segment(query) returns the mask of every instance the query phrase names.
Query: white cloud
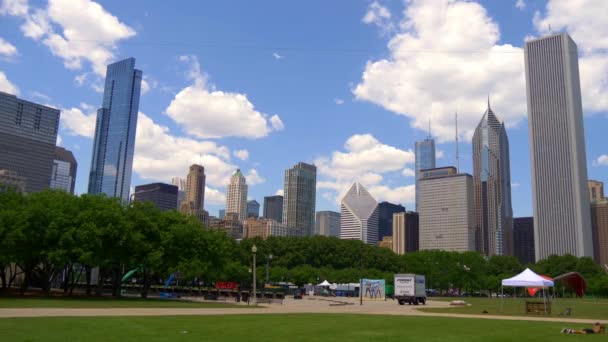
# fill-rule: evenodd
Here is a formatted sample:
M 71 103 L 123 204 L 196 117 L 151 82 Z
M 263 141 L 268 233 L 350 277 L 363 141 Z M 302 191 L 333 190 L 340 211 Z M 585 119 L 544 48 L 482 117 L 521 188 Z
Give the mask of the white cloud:
M 226 203 L 226 197 L 224 193 L 216 189 L 208 187 L 206 187 L 205 190 L 205 201 L 204 206 L 211 205 L 225 205 Z
M 280 196 L 284 196 L 284 190 L 282 189 L 278 189 L 275 193 L 275 195 Z
M 93 138 L 95 133 L 96 117 L 96 112 L 94 111 L 86 114 L 79 108 L 74 107 L 70 108 L 65 108 L 61 110 L 60 121 L 62 129 L 69 135 L 75 135 Z
M 252 186 L 255 185 L 264 183 L 267 180 L 260 175 L 256 169 L 251 169 L 245 176 L 248 185 Z
M 445 154 L 445 151 L 437 149 L 436 152 L 436 159 L 440 159 L 444 158 Z
M 201 138 L 219 138 L 232 136 L 252 138 L 260 138 L 266 136 L 273 130 L 283 130 L 283 124 L 277 115 L 269 115 L 256 110 L 245 94 L 227 92 L 215 90 L 215 86 L 207 84 L 207 76 L 201 72 L 198 60 L 195 56 L 181 56 L 180 60 L 191 64 L 187 76 L 195 82 L 180 91 L 171 102 L 166 111 L 167 115 L 180 125 L 188 134 Z
M 249 154 L 248 150 L 244 149 L 240 149 L 242 150 L 235 150 L 233 151 L 233 155 L 237 158 L 243 161 L 244 161 L 248 160 L 249 156 Z
M 275 59 L 278 60 L 285 58 L 283 57 L 285 56 L 278 54 L 280 53 L 274 52 L 272 53 L 274 54 L 272 54 Z
M 608 166 L 608 155 L 600 155 L 595 161 L 594 159 L 593 165 L 598 166 Z
M 377 26 L 385 33 L 387 33 L 394 30 L 394 25 L 391 21 L 391 14 L 388 8 L 382 5 L 377 1 L 375 1 L 369 5 L 366 13 L 362 19 L 362 22 L 366 24 L 373 24 Z
M 48 102 L 52 101 L 51 100 L 50 96 L 47 95 L 37 91 L 33 91 L 32 93 L 32 97 L 38 98 L 44 101 Z
M 9 81 L 5 73 L 1 71 L 0 72 L 0 91 L 15 95 L 19 95 L 19 89 L 14 84 Z
M 57 146 L 61 146 L 62 142 L 62 138 L 61 135 L 58 134 L 57 136 L 56 143 Z
M 608 13 L 608 1 L 597 0 L 559 1 L 549 0 L 544 13 L 536 12 L 534 18 L 534 24 L 538 32 L 542 35 L 562 31 L 567 31 L 576 43 L 581 54 L 579 61 L 580 78 L 582 93 L 582 102 L 585 110 L 593 112 L 599 112 L 608 110 L 608 69 L 608 25 L 606 25 L 606 13 Z
M 414 170 L 410 168 L 406 168 L 402 170 L 402 175 L 406 177 L 414 177 L 415 175 L 415 170 Z
M 485 110 L 486 98 L 491 93 L 493 108 L 510 127 L 526 116 L 525 85 L 523 49 L 506 44 L 499 45 L 500 34 L 498 26 L 479 3 L 464 1 L 433 1 L 411 0 L 407 4 L 399 30 L 388 42 L 389 58 L 373 61 L 368 61 L 361 82 L 352 90 L 357 99 L 377 104 L 390 111 L 411 118 L 411 126 L 426 131 L 429 117 L 433 119 L 433 132 L 441 142 L 454 140 L 454 113 L 459 112 L 459 128 L 466 138 L 470 137 Z
M 144 79 L 142 79 L 141 84 L 141 95 L 143 95 L 147 93 L 150 89 L 150 86 L 148 82 Z
M 0 55 L 2 55 L 8 57 L 12 57 L 17 55 L 17 48 L 9 42 L 0 37 Z
M 335 98 L 334 101 L 334 102 L 336 105 L 340 105 L 344 104 L 344 100 L 339 98 Z
M 21 28 L 25 36 L 40 41 L 50 49 L 53 54 L 63 59 L 65 67 L 69 69 L 81 69 L 84 61 L 88 61 L 96 75 L 104 76 L 107 65 L 115 59 L 114 52 L 119 41 L 133 37 L 136 33 L 132 28 L 123 23 L 97 3 L 89 0 L 49 0 L 47 8 L 38 8 L 28 9 L 26 1 L 8 1 L 9 5 L 5 6 L 5 2 L 0 13 L 16 16 L 21 16 L 25 21 Z
M 512 182 L 511 185 L 512 188 L 516 188 L 520 187 L 520 183 L 516 182 Z
M 524 0 L 517 0 L 515 6 L 517 8 L 521 10 L 525 9 L 526 5 Z

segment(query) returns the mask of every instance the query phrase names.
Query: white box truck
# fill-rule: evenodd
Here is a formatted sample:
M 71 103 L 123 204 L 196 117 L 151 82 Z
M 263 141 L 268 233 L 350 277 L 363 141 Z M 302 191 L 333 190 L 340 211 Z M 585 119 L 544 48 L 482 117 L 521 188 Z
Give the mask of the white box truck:
M 425 277 L 424 275 L 408 274 L 394 274 L 394 297 L 401 306 L 407 303 L 410 305 L 426 304 L 426 290 Z

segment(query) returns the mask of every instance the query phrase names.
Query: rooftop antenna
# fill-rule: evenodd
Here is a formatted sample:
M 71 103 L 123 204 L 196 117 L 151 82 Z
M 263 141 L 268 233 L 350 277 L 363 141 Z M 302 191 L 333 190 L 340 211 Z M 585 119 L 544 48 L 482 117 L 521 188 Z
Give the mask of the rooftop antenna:
M 458 133 L 458 116 L 456 111 L 455 116 L 455 132 L 456 150 L 456 163 L 457 173 L 459 173 L 459 152 Z
M 430 139 L 432 138 L 431 123 L 431 117 L 429 117 L 429 123 L 428 138 Z

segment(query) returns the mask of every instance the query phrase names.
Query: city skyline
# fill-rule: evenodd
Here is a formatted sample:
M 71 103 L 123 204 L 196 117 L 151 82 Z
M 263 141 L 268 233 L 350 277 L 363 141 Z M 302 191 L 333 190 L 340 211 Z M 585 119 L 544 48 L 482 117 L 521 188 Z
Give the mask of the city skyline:
M 431 117 L 439 166 L 454 164 L 452 112 L 459 112 L 461 166 L 462 172 L 473 172 L 469 141 L 488 93 L 496 97 L 492 107 L 502 115 L 512 141 L 511 156 L 522 170 L 512 170 L 514 216 L 532 216 L 532 194 L 529 168 L 524 83 L 519 80 L 523 74 L 523 43 L 526 37 L 547 34 L 547 22 L 556 30 L 568 30 L 580 48 L 589 178 L 606 182 L 607 150 L 601 144 L 602 131 L 607 129 L 605 115 L 606 107 L 597 96 L 599 80 L 589 78 L 589 58 L 604 55 L 584 55 L 595 49 L 606 48 L 580 32 L 594 21 L 593 12 L 589 20 L 558 22 L 547 8 L 547 2 L 529 3 L 525 9 L 515 8 L 514 1 L 469 3 L 457 1 L 440 5 L 413 1 L 409 4 L 381 3 L 392 15 L 393 21 L 376 17 L 368 3 L 361 3 L 347 10 L 336 4 L 330 5 L 329 12 L 318 17 L 321 31 L 336 18 L 329 13 L 344 12 L 342 26 L 326 36 L 302 32 L 302 21 L 287 14 L 285 19 L 294 23 L 285 32 L 273 34 L 272 26 L 259 27 L 247 38 L 250 46 L 267 46 L 263 37 L 271 37 L 275 50 L 236 48 L 250 53 L 254 71 L 227 47 L 235 38 L 232 18 L 223 23 L 212 20 L 214 14 L 225 9 L 223 4 L 206 4 L 199 24 L 174 22 L 176 13 L 154 4 L 146 4 L 147 17 L 133 14 L 133 5 L 115 6 L 110 2 L 101 2 L 100 17 L 112 15 L 119 30 L 107 38 L 116 48 L 103 45 L 91 46 L 110 53 L 101 58 L 84 55 L 66 55 L 23 33 L 21 27 L 33 10 L 46 8 L 33 4 L 25 15 L 2 10 L 1 37 L 14 46 L 17 52 L 0 61 L 3 90 L 17 93 L 19 97 L 61 109 L 60 145 L 74 152 L 79 164 L 76 193 L 86 193 L 95 111 L 101 100 L 99 91 L 106 65 L 132 55 L 145 72 L 138 135 L 131 188 L 156 181 L 168 183 L 171 176 L 183 174 L 188 165 L 199 161 L 209 172 L 207 194 L 210 212 L 215 216 L 225 201 L 225 186 L 232 170 L 241 167 L 250 183 L 250 197 L 259 200 L 282 189 L 284 169 L 298 161 L 314 163 L 320 168 L 316 210 L 337 210 L 339 198 L 355 180 L 361 181 L 377 199 L 413 208 L 414 189 L 413 160 L 414 142 L 424 139 Z M 437 79 L 460 81 L 458 77 L 471 63 L 480 69 L 483 80 L 470 79 L 455 98 L 443 94 L 442 89 L 454 85 L 437 83 L 429 99 L 414 74 L 399 73 L 400 62 L 409 62 L 417 71 L 420 53 L 401 57 L 395 49 L 409 50 L 406 44 L 387 49 L 388 42 L 408 32 L 428 50 L 489 50 L 495 46 L 510 52 L 483 57 L 466 55 L 473 63 L 456 56 L 445 70 L 437 70 Z M 212 94 L 231 100 L 247 94 L 241 103 L 252 106 L 251 120 L 239 121 L 238 115 L 216 125 L 226 131 L 204 131 L 183 114 L 189 110 L 205 119 L 214 113 L 191 110 L 203 104 L 182 101 L 194 96 L 208 101 Z M 467 39 L 460 41 L 438 40 L 450 21 L 448 17 L 431 37 L 438 42 L 426 40 L 422 32 L 432 33 L 423 17 L 413 16 L 425 8 L 441 14 L 457 9 L 466 14 L 479 29 L 470 35 L 457 26 L 450 28 Z M 166 14 L 186 42 L 198 42 L 183 25 L 191 25 L 198 32 L 215 32 L 218 36 L 205 38 L 220 43 L 212 49 L 195 46 L 182 48 L 170 45 L 175 39 L 159 30 L 160 13 Z M 277 16 L 271 8 L 243 3 L 242 13 Z M 386 101 L 398 88 L 407 83 L 420 94 L 414 102 L 408 91 L 396 96 L 394 106 Z M 50 22 L 57 32 L 79 28 L 54 16 Z M 505 70 L 495 73 L 489 63 L 499 58 Z M 379 77 L 385 80 L 386 92 L 379 92 L 373 82 Z M 170 42 L 161 52 L 146 41 Z M 359 37 L 356 42 L 344 40 L 344 45 L 335 45 L 352 32 Z M 303 19 L 311 15 L 310 5 L 298 7 Z M 320 77 L 331 80 L 317 90 L 312 87 Z M 369 154 L 378 156 L 372 163 L 361 163 Z M 405 33 L 397 21 L 412 22 Z M 73 47 L 79 46 L 71 37 L 61 36 Z M 239 14 L 238 19 L 246 23 L 253 18 Z M 243 127 L 239 122 L 255 122 L 255 127 Z M 323 138 L 310 140 L 310 131 Z M 345 53 L 333 53 L 330 48 L 344 49 Z M 554 7 L 554 11 L 567 10 L 563 6 Z M 402 75 L 393 79 L 388 71 Z M 537 10 L 539 14 L 537 21 L 531 20 Z M 306 102 L 298 101 L 306 91 Z M 283 93 L 275 92 L 278 83 Z

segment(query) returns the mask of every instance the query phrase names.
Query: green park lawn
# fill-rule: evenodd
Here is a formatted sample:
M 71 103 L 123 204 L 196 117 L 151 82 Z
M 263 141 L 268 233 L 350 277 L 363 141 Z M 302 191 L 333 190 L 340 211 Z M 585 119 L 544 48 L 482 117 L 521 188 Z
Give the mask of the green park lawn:
M 518 298 L 505 298 L 503 303 L 504 307 L 501 313 L 501 298 L 461 297 L 463 298 L 430 298 L 434 300 L 450 301 L 455 300 L 463 300 L 470 304 L 470 306 L 445 308 L 436 308 L 430 309 L 422 307 L 420 311 L 433 312 L 468 314 L 482 314 L 484 310 L 493 315 L 525 316 L 525 303 L 526 299 Z M 571 318 L 601 319 L 605 320 L 608 319 L 608 299 L 582 298 L 584 299 L 560 299 L 552 300 L 552 311 L 550 317 L 558 317 L 565 312 L 568 307 L 572 309 L 571 314 Z
M 0 297 L 0 308 L 235 308 L 242 307 L 233 304 L 223 303 L 195 302 L 176 300 L 158 299 L 122 298 L 116 299 L 105 297 L 39 297 L 32 298 L 28 297 L 23 298 L 17 297 Z
M 244 315 L 202 316 L 136 317 L 41 318 L 0 319 L 0 329 L 3 341 L 55 342 L 78 341 L 94 342 L 99 341 L 143 341 L 147 342 L 164 341 L 515 341 L 571 341 L 575 340 L 596 341 L 605 341 L 607 336 L 585 336 L 563 335 L 559 331 L 568 324 L 559 323 L 468 319 L 455 318 L 415 317 L 368 315 L 347 315 L 296 314 L 292 315 Z M 574 328 L 585 327 L 579 324 L 570 326 Z

